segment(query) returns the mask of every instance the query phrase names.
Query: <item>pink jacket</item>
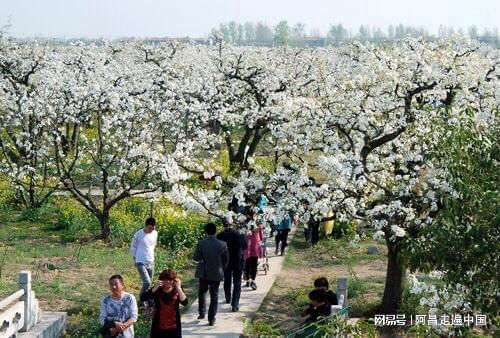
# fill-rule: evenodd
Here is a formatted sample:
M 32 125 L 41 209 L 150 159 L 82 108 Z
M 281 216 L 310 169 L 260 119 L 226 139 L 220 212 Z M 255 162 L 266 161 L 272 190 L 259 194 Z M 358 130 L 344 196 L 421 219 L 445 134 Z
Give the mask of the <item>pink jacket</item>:
M 258 231 L 253 231 L 246 237 L 247 241 L 247 247 L 244 252 L 244 255 L 245 259 L 249 257 L 261 257 L 262 250 L 261 249 L 261 244 L 263 236 L 261 227 Z

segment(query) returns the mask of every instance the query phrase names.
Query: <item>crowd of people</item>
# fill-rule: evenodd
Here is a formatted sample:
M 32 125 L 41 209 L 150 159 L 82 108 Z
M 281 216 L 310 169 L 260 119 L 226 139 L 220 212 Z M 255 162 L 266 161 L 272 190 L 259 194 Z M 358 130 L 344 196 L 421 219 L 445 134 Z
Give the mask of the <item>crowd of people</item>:
M 215 325 L 218 305 L 219 286 L 222 281 L 226 303 L 231 305 L 231 312 L 238 312 L 243 278 L 245 286 L 253 290 L 258 289 L 256 280 L 259 260 L 267 255 L 265 240 L 276 232 L 276 254 L 284 255 L 289 233 L 296 219 L 291 212 L 271 228 L 271 234 L 267 233 L 255 213 L 249 211 L 246 215 L 246 234 L 233 228 L 229 222 L 224 224 L 224 230 L 217 234 L 217 229 L 215 223 L 208 223 L 204 225 L 205 238 L 198 242 L 192 259 L 197 263 L 195 276 L 198 280 L 198 319 L 203 320 L 207 316 L 209 326 Z M 170 269 L 163 270 L 159 275 L 158 281 L 153 285 L 154 267 L 154 253 L 158 238 L 155 218 L 146 219 L 144 227 L 136 232 L 133 236 L 130 249 L 136 269 L 142 282 L 142 286 L 139 295 L 139 306 L 152 320 L 150 337 L 181 337 L 182 333 L 179 307 L 188 305 L 188 299 L 182 288 L 182 282 L 176 272 Z M 134 337 L 134 324 L 138 317 L 138 306 L 134 295 L 124 291 L 124 281 L 122 276 L 117 274 L 110 277 L 109 282 L 110 294 L 102 299 L 99 318 L 101 326 L 100 333 L 103 337 Z M 309 295 L 311 304 L 303 313 L 305 323 L 317 320 L 317 317 L 330 315 L 330 306 L 337 303 L 335 294 L 328 290 L 328 281 L 324 278 L 319 278 L 314 282 L 315 288 Z M 257 207 L 257 213 L 265 206 L 261 199 Z M 210 300 L 207 311 L 206 297 L 209 292 Z

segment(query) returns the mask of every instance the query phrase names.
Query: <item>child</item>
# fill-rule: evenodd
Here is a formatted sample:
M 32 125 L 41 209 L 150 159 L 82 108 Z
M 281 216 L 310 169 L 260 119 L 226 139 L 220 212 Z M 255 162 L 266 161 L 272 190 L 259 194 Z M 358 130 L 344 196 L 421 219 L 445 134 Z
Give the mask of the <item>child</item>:
M 326 301 L 326 291 L 321 289 L 313 289 L 309 294 L 309 298 L 311 302 L 309 306 L 306 308 L 302 314 L 303 320 L 306 324 L 310 323 L 315 322 L 321 317 L 328 317 L 331 313 L 331 309 L 330 305 Z
M 329 290 L 329 284 L 328 280 L 324 277 L 319 277 L 314 281 L 314 285 L 315 289 L 320 289 L 325 290 L 326 294 L 326 301 L 330 306 L 339 304 L 338 303 L 337 296 L 333 291 Z

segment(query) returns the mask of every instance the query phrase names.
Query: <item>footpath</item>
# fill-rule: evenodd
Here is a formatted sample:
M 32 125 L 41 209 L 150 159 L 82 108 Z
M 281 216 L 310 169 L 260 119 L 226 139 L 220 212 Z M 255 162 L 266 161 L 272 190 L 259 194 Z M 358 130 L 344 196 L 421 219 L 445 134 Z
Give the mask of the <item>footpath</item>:
M 222 281 L 219 289 L 218 304 L 218 311 L 216 317 L 216 322 L 214 326 L 209 326 L 206 318 L 202 320 L 198 320 L 198 299 L 194 301 L 186 313 L 181 316 L 182 326 L 182 336 L 185 338 L 213 338 L 217 337 L 228 338 L 238 338 L 243 332 L 243 327 L 246 319 L 251 317 L 257 310 L 279 274 L 282 268 L 284 256 L 275 256 L 275 237 L 268 239 L 267 244 L 268 259 L 269 269 L 265 275 L 261 267 L 261 259 L 259 259 L 259 267 L 256 279 L 257 286 L 257 290 L 253 290 L 249 287 L 245 287 L 245 281 L 242 281 L 242 287 L 239 310 L 238 312 L 231 312 L 231 305 L 225 303 L 224 291 Z M 289 233 L 288 242 L 290 242 L 293 233 Z M 207 309 L 209 305 L 209 295 L 207 292 Z

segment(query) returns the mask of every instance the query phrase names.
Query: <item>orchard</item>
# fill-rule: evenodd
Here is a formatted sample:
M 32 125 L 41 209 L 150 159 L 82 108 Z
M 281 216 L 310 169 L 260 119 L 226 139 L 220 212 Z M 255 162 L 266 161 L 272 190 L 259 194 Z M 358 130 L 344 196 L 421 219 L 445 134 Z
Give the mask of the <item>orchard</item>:
M 384 241 L 387 248 L 387 267 L 384 291 L 378 313 L 398 314 L 405 281 L 412 280 L 414 289 L 431 308 L 465 313 L 478 312 L 488 315 L 489 324 L 498 324 L 500 231 L 498 219 L 500 74 L 500 50 L 459 38 L 434 41 L 411 39 L 392 44 L 349 43 L 331 48 L 287 48 L 235 47 L 217 39 L 212 46 L 171 43 L 155 45 L 139 41 L 57 45 L 20 42 L 3 36 L 0 40 L 0 170 L 17 207 L 36 211 L 57 194 L 67 194 L 89 212 L 99 224 L 99 238 L 110 242 L 113 231 L 109 216 L 122 201 L 148 193 L 224 222 L 239 219 L 227 206 L 234 196 L 241 206 L 252 207 L 263 192 L 275 202 L 261 217 L 268 221 L 278 220 L 292 210 L 303 224 L 311 218 L 324 220 L 330 210 L 336 222 L 356 222 L 362 230 Z M 407 272 L 430 272 L 439 270 L 440 288 L 429 288 Z

